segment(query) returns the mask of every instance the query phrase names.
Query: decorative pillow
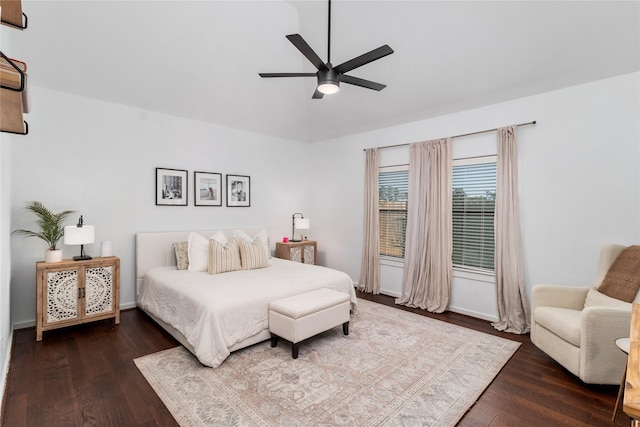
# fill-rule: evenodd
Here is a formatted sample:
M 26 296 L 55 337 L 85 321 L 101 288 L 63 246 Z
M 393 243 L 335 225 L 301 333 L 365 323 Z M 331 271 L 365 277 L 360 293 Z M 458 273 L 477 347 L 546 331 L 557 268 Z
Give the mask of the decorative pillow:
M 233 237 L 251 243 L 253 242 L 255 238 L 259 238 L 263 246 L 267 259 L 271 258 L 271 253 L 269 247 L 269 238 L 266 232 L 266 230 L 262 229 L 258 232 L 252 237 L 245 232 L 236 228 L 234 231 Z
M 633 245 L 626 248 L 622 251 L 611 265 L 599 287 L 599 292 L 617 299 L 628 302 L 632 302 L 640 289 L 640 246 Z
M 197 233 L 191 232 L 188 239 L 188 271 L 192 272 L 203 271 L 207 271 L 208 266 L 209 244 L 208 239 Z
M 240 251 L 240 257 L 243 270 L 248 270 L 269 267 L 268 259 L 262 242 L 257 236 L 251 243 L 243 239 L 237 239 Z
M 218 241 L 212 238 L 209 242 L 208 273 L 212 275 L 232 271 L 241 270 L 241 265 L 240 254 L 236 240 L 227 241 L 226 244 L 222 244 Z
M 177 270 L 187 270 L 189 265 L 188 252 L 188 242 L 177 242 L 173 244 L 173 245 L 177 262 Z
M 608 296 L 601 293 L 596 288 L 592 287 L 588 291 L 584 306 L 585 308 L 590 307 L 607 307 L 627 309 L 631 309 L 631 304 L 622 301 Z

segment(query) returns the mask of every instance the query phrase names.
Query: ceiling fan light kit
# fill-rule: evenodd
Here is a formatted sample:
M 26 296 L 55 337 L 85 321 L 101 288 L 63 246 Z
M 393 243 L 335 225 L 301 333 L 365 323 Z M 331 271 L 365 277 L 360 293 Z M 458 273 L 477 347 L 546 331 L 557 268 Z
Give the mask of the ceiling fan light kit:
M 336 70 L 329 66 L 332 64 L 327 64 L 329 68 L 325 70 L 318 70 L 318 81 L 317 90 L 323 94 L 332 94 L 336 93 L 340 90 L 339 83 L 340 85 L 339 74 Z
M 346 75 L 345 73 L 388 55 L 394 52 L 388 45 L 384 45 L 378 48 L 343 63 L 335 67 L 333 67 L 330 61 L 331 0 L 328 0 L 328 33 L 327 62 L 325 63 L 306 42 L 299 34 L 292 34 L 286 36 L 289 41 L 315 66 L 318 71 L 314 73 L 259 73 L 260 77 L 265 78 L 288 77 L 317 77 L 317 86 L 312 98 L 315 99 L 320 99 L 326 94 L 332 94 L 337 93 L 340 89 L 340 82 L 378 91 L 384 89 L 386 85 L 352 76 Z

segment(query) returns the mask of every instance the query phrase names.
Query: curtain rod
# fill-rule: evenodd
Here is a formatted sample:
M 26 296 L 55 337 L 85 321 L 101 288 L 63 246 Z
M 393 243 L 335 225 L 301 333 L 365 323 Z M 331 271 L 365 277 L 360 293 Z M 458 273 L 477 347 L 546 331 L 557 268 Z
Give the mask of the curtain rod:
M 496 131 L 501 128 L 494 128 L 490 129 L 478 131 L 462 134 L 452 136 L 451 138 L 458 138 L 468 136 L 485 133 Z M 413 143 L 401 143 L 403 144 L 390 145 L 378 147 L 371 147 L 374 148 L 383 149 L 390 148 L 394 148 L 409 145 Z M 529 122 L 512 125 L 517 127 L 536 124 L 535 120 Z M 367 149 L 363 149 L 364 152 Z

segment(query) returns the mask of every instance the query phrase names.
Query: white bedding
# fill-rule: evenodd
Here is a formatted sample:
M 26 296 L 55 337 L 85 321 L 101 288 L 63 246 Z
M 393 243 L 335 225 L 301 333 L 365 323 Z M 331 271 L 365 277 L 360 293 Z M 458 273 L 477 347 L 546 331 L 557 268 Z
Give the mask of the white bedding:
M 277 299 L 324 287 L 332 288 L 350 294 L 354 309 L 357 302 L 352 280 L 347 274 L 333 269 L 272 258 L 268 268 L 238 271 L 211 275 L 205 272 L 191 272 L 184 270 L 177 270 L 175 266 L 153 268 L 147 271 L 138 290 L 138 305 L 179 331 L 193 348 L 196 356 L 203 365 L 215 367 L 221 364 L 229 354 L 232 346 L 263 331 L 268 328 L 268 303 Z

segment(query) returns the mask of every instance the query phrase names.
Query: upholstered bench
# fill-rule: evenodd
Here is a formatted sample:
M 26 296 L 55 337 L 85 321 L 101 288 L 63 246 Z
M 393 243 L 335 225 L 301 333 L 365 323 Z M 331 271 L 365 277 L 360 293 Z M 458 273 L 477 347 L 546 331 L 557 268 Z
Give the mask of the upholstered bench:
M 344 335 L 348 335 L 348 328 L 350 317 L 350 295 L 342 292 L 326 288 L 322 288 L 297 295 L 273 301 L 269 305 L 269 330 L 271 334 L 271 347 L 276 347 L 279 337 L 292 342 L 292 356 L 295 360 L 298 356 L 299 342 L 325 331 L 342 324 Z

